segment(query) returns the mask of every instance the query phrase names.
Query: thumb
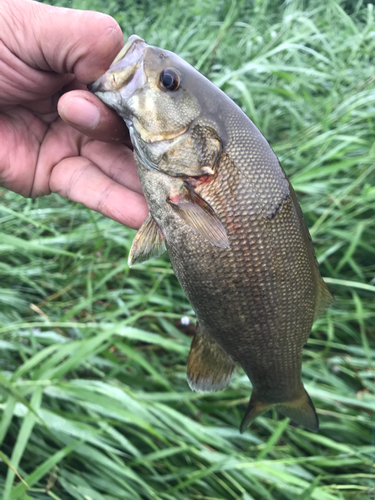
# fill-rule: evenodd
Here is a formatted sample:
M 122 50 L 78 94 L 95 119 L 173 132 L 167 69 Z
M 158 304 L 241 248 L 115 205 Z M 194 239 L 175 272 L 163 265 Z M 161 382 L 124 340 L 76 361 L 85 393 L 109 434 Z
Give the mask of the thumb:
M 73 73 L 78 80 L 85 84 L 93 81 L 106 71 L 113 60 L 124 44 L 121 29 L 116 21 L 110 16 L 96 12 L 56 7 L 29 0 L 3 0 L 0 4 L 0 15 L 6 23 L 2 34 L 5 38 L 5 43 L 15 55 L 31 67 L 46 71 L 53 71 L 60 74 Z
M 128 130 L 123 120 L 94 95 L 84 90 L 74 90 L 64 94 L 60 99 L 58 103 L 58 111 L 61 118 L 67 123 L 86 135 L 93 139 L 108 142 L 116 142 L 120 141 L 132 149 Z

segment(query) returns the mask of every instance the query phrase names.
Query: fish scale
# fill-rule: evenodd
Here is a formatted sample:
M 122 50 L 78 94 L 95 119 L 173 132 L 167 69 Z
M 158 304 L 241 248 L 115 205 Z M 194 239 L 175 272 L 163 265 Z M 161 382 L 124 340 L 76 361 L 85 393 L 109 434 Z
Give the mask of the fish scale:
M 174 271 L 195 311 L 198 321 L 197 331 L 193 340 L 188 361 L 188 381 L 191 388 L 203 392 L 211 392 L 225 387 L 231 380 L 237 363 L 242 366 L 254 387 L 240 430 L 271 407 L 314 432 L 319 428 L 314 407 L 301 382 L 302 348 L 308 337 L 314 320 L 333 300 L 320 275 L 311 239 L 296 195 L 274 152 L 256 127 L 233 101 L 186 62 L 171 52 L 147 45 L 144 41 L 133 35 L 129 40 L 121 56 L 101 78 L 92 85 L 92 91 L 122 116 L 128 126 L 135 151 L 136 164 L 150 213 L 137 234 L 128 259 L 131 264 L 160 255 L 167 247 Z M 119 89 L 111 87 L 111 75 L 121 82 L 122 72 L 129 82 L 132 70 L 131 82 Z

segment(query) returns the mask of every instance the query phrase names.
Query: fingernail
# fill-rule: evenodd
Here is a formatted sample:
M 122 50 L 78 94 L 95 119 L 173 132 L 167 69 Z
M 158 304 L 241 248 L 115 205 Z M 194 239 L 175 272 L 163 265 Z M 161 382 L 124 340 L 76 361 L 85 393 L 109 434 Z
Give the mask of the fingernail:
M 98 108 L 93 104 L 87 100 L 82 98 L 77 97 L 71 99 L 64 104 L 61 111 L 61 115 L 63 115 L 64 119 L 68 121 L 72 124 L 81 127 L 91 129 L 95 129 L 99 123 L 100 119 L 100 113 Z

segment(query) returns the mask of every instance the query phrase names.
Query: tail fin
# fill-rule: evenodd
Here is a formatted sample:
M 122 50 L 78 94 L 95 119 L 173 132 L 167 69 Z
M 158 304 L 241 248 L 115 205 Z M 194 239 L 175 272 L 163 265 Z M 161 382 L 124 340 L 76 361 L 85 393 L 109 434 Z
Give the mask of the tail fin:
M 294 400 L 282 403 L 268 404 L 259 401 L 253 393 L 243 419 L 240 426 L 240 432 L 243 433 L 248 426 L 254 419 L 273 407 L 281 414 L 289 418 L 296 423 L 314 432 L 317 432 L 319 428 L 319 421 L 313 404 L 309 396 L 304 388 L 302 388 L 301 394 Z
M 296 423 L 314 432 L 319 431 L 319 421 L 313 404 L 308 394 L 304 388 L 302 388 L 301 395 L 293 401 L 275 405 L 276 410 L 283 415 L 288 417 Z
M 273 404 L 266 404 L 258 400 L 255 395 L 253 390 L 251 398 L 240 426 L 240 433 L 243 433 L 253 420 L 267 411 L 273 407 Z

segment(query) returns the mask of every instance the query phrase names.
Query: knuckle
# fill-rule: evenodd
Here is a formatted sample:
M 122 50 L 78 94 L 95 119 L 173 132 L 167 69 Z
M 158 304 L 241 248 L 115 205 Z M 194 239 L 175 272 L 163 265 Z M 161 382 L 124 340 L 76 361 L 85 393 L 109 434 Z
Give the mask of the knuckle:
M 106 14 L 100 14 L 100 20 L 97 39 L 96 40 L 95 56 L 100 60 L 107 62 L 109 58 L 109 50 L 116 54 L 120 50 L 124 43 L 123 40 L 123 35 L 120 27 L 116 20 L 110 16 Z
M 111 214 L 110 199 L 113 192 L 114 187 L 112 182 L 107 186 L 105 187 L 100 196 L 98 203 L 98 211 L 103 214 L 111 216 Z
M 65 196 L 69 199 L 73 201 L 75 201 L 75 194 L 77 190 L 77 186 L 78 186 L 82 178 L 85 178 L 90 167 L 88 163 L 87 163 L 83 165 L 79 168 L 80 169 L 74 171 L 71 175 L 68 181 L 68 183 L 66 189 L 66 194 Z

